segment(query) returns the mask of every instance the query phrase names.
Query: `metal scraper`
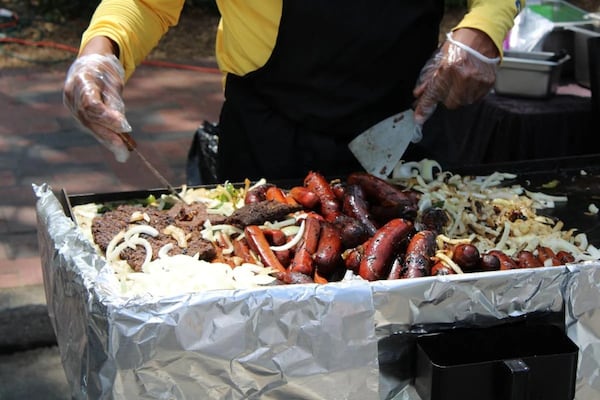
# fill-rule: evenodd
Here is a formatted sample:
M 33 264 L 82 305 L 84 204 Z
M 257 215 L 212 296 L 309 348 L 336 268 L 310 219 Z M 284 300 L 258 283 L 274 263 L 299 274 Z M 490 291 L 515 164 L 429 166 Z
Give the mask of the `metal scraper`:
M 127 146 L 128 150 L 134 152 L 140 159 L 147 168 L 172 194 L 185 203 L 185 201 L 169 182 L 142 154 L 137 148 L 136 142 L 134 140 L 128 133 L 119 133 L 121 138 Z
M 381 178 L 387 178 L 401 159 L 411 140 L 416 141 L 420 140 L 420 131 L 417 131 L 413 115 L 413 110 L 409 109 L 397 114 L 391 116 L 369 128 L 351 141 L 348 146 L 351 151 L 366 171 L 371 174 Z

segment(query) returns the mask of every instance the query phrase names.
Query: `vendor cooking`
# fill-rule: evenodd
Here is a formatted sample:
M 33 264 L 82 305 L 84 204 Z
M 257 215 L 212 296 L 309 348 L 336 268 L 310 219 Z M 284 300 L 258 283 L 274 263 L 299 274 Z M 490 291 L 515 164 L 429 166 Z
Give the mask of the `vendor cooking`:
M 521 7 L 519 0 L 469 0 L 469 11 L 437 51 L 439 27 L 444 8 L 443 0 L 400 1 L 396 0 L 216 0 L 221 14 L 216 45 L 217 64 L 225 75 L 225 101 L 220 114 L 217 170 L 219 180 L 268 179 L 303 177 L 310 169 L 338 176 L 362 169 L 346 145 L 356 135 L 386 117 L 413 106 L 417 124 L 422 126 L 440 102 L 450 109 L 472 103 L 487 94 L 493 85 L 504 38 Z M 177 23 L 185 0 L 104 0 L 98 7 L 82 39 L 80 54 L 69 70 L 64 87 L 64 101 L 75 117 L 124 163 L 130 152 L 121 134 L 131 132 L 122 98 L 123 84 L 170 27 Z

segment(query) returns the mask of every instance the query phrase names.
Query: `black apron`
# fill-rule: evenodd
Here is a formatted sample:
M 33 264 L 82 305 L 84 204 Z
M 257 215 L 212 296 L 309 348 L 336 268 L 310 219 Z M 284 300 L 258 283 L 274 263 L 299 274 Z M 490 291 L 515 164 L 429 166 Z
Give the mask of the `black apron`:
M 411 1 L 389 0 L 283 0 L 283 9 L 275 48 L 265 66 L 243 77 L 229 74 L 226 81 L 225 100 L 219 122 L 218 180 L 240 181 L 246 178 L 255 179 L 263 177 L 269 179 L 302 178 L 312 169 L 329 176 L 340 176 L 362 169 L 347 147 L 348 142 L 359 133 L 388 116 L 410 107 L 414 100 L 412 93 L 419 71 L 438 45 L 438 28 L 443 12 L 443 0 L 417 0 Z

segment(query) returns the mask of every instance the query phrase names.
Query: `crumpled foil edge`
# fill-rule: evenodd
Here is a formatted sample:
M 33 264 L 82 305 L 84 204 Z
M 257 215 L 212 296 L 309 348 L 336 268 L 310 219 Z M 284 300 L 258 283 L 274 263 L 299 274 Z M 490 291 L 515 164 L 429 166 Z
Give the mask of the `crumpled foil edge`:
M 420 400 L 409 377 L 383 368 L 387 360 L 397 364 L 405 355 L 406 339 L 414 334 L 459 326 L 472 327 L 490 326 L 503 320 L 539 312 L 565 311 L 567 334 L 580 348 L 576 386 L 577 400 L 600 398 L 600 283 L 600 264 L 596 262 L 543 269 L 427 278 L 417 280 L 368 282 L 354 281 L 317 286 L 297 285 L 238 291 L 195 293 L 163 299 L 148 297 L 125 299 L 120 297 L 110 269 L 64 211 L 48 184 L 32 185 L 37 198 L 38 234 L 48 308 L 73 398 L 219 398 L 387 399 Z

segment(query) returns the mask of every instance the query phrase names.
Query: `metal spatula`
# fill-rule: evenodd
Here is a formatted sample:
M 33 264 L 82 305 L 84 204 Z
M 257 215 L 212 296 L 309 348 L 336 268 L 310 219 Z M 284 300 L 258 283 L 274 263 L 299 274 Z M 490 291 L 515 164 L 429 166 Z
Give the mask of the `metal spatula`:
M 417 130 L 413 115 L 413 110 L 409 109 L 397 114 L 391 116 L 371 127 L 353 139 L 348 146 L 351 151 L 367 172 L 381 178 L 387 178 L 401 159 L 408 146 L 411 141 L 417 142 L 421 139 L 420 130 Z

